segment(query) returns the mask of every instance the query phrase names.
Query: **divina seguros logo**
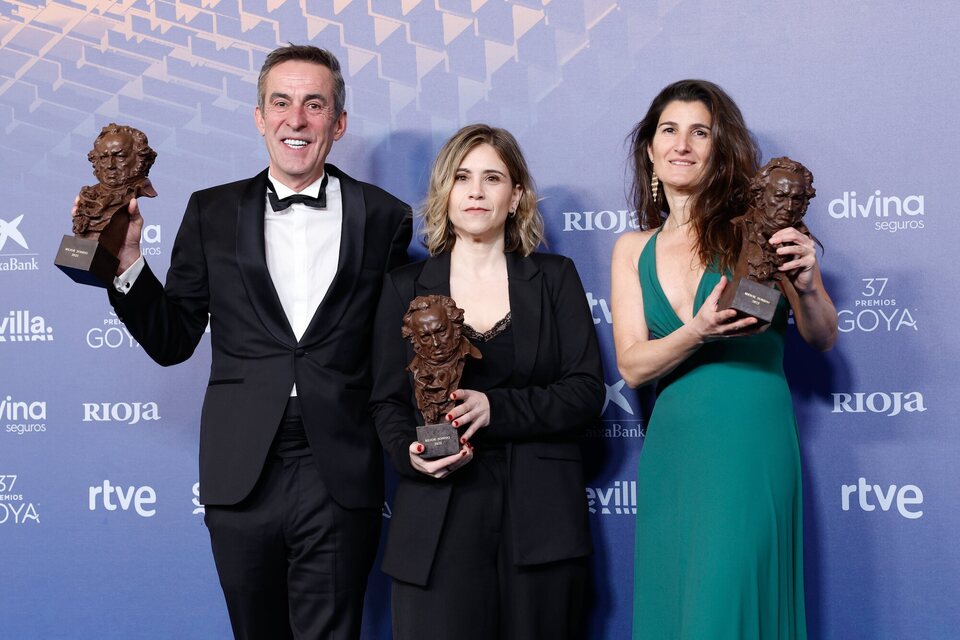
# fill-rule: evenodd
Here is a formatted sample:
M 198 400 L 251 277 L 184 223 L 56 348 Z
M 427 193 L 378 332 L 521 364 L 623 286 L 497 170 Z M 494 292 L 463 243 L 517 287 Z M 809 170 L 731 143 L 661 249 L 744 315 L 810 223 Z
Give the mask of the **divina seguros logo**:
M 873 220 L 874 230 L 892 233 L 908 230 L 921 230 L 925 228 L 925 204 L 923 195 L 909 195 L 904 197 L 883 195 L 880 190 L 875 190 L 872 195 L 858 195 L 856 191 L 844 191 L 841 197 L 831 200 L 828 206 L 828 212 L 831 217 L 838 220 Z
M 10 395 L 0 398 L 0 418 L 7 433 L 15 433 L 19 435 L 46 432 L 47 409 L 45 401 L 28 401 L 16 400 Z

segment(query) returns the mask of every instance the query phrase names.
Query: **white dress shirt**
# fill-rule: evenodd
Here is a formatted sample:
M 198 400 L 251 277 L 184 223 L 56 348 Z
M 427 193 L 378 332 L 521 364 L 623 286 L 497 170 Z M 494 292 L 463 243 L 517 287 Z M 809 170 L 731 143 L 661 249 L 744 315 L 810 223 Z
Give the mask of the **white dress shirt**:
M 264 193 L 264 227 L 267 268 L 289 323 L 297 340 L 301 339 L 333 281 L 338 267 L 343 215 L 342 199 L 339 179 L 329 175 L 326 190 L 326 209 L 315 209 L 298 202 L 279 212 L 274 211 Z M 142 256 L 132 266 L 114 280 L 114 286 L 120 293 L 126 293 L 142 271 L 144 260 Z M 271 176 L 269 176 L 279 199 L 296 193 Z M 298 193 L 317 197 L 322 181 L 322 177 Z M 290 395 L 296 395 L 295 384 Z

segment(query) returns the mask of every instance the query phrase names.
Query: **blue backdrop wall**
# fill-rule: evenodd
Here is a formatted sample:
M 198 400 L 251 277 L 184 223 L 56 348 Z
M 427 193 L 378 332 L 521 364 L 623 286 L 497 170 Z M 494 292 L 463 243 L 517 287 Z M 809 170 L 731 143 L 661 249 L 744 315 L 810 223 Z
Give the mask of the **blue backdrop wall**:
M 811 638 L 882 639 L 959 637 L 958 472 L 957 330 L 951 295 L 960 289 L 953 261 L 960 229 L 953 192 L 956 179 L 959 9 L 947 2 L 818 0 L 801 4 L 665 0 L 0 0 L 0 169 L 5 187 L 0 207 L 0 574 L 3 578 L 0 638 L 221 638 L 230 633 L 197 498 L 198 415 L 210 357 L 206 339 L 190 362 L 167 370 L 153 365 L 111 312 L 103 292 L 73 284 L 51 264 L 80 186 L 94 182 L 85 155 L 100 127 L 114 120 L 144 129 L 160 156 L 151 176 L 161 196 L 144 202 L 144 251 L 155 270 L 164 274 L 186 199 L 194 189 L 253 175 L 267 164 L 252 118 L 256 76 L 266 52 L 287 41 L 313 43 L 333 50 L 345 64 L 350 128 L 330 158 L 347 171 L 417 204 L 424 195 L 428 165 L 442 142 L 461 125 L 482 120 L 514 131 L 524 147 L 540 188 L 551 250 L 574 257 L 583 279 L 606 360 L 607 405 L 584 443 L 589 455 L 586 498 L 596 543 L 591 638 L 628 638 L 630 622 L 635 495 L 658 488 L 634 481 L 649 393 L 628 391 L 615 370 L 610 323 L 608 267 L 611 246 L 635 221 L 625 195 L 625 137 L 662 85 L 695 76 L 717 81 L 738 101 L 767 158 L 787 153 L 813 169 L 818 192 L 806 220 L 825 246 L 823 272 L 840 314 L 839 343 L 828 355 L 814 354 L 791 332 L 787 364 L 797 407 L 804 463 L 806 579 Z M 387 580 L 376 570 L 369 593 L 365 637 L 389 638 Z

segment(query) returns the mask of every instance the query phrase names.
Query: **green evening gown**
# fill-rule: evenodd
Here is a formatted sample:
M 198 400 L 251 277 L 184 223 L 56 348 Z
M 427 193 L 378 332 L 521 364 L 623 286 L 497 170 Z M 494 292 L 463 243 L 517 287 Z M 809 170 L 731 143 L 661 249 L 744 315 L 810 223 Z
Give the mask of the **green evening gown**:
M 797 432 L 791 397 L 782 368 L 787 304 L 782 301 L 770 329 L 760 335 L 709 342 L 661 381 L 639 461 L 633 636 L 635 640 L 793 640 L 806 638 L 803 579 L 801 474 Z M 638 262 L 645 317 L 652 339 L 660 338 L 683 326 L 660 287 L 656 270 L 656 233 L 645 247 Z M 694 312 L 699 309 L 721 277 L 715 269 L 706 270 L 695 295 Z

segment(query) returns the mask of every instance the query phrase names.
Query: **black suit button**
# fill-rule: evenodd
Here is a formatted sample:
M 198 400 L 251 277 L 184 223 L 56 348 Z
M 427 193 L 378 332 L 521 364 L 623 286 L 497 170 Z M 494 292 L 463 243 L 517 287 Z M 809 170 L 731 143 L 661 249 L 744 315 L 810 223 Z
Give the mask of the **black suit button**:
M 302 348 L 297 348 L 294 353 L 296 357 L 302 357 L 306 354 L 306 350 Z

